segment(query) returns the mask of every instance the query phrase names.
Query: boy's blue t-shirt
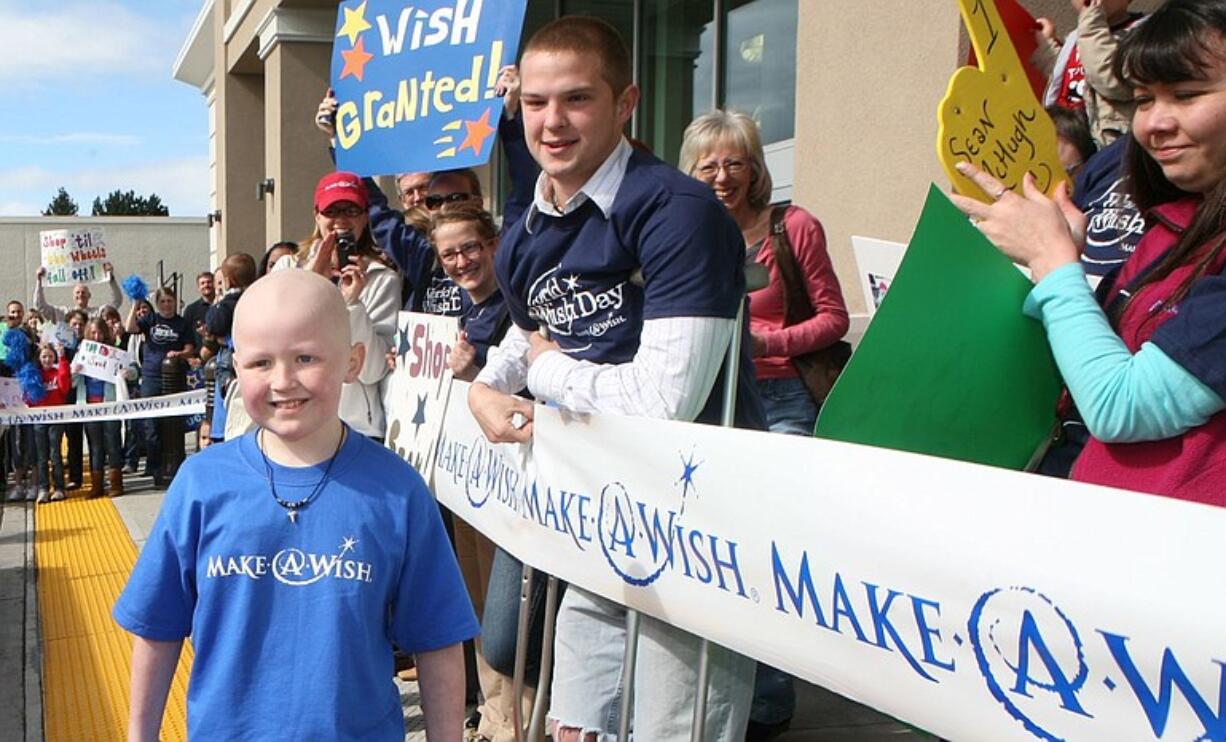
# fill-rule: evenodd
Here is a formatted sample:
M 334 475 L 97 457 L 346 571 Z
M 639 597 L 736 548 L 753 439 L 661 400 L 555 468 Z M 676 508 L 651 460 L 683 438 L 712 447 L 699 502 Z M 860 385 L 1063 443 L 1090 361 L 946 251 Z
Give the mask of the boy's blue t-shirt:
M 210 447 L 186 460 L 168 491 L 156 524 L 112 613 L 122 628 L 152 641 L 172 641 L 191 636 L 196 654 L 188 695 L 188 735 L 194 739 L 325 740 L 404 740 L 400 697 L 393 680 L 393 642 L 408 653 L 439 649 L 476 636 L 478 625 L 436 505 L 420 476 L 394 453 L 351 430 L 322 490 L 292 524 L 272 495 L 254 433 Z M 313 467 L 291 468 L 271 464 L 278 497 L 289 502 L 306 498 L 324 473 L 326 462 Z

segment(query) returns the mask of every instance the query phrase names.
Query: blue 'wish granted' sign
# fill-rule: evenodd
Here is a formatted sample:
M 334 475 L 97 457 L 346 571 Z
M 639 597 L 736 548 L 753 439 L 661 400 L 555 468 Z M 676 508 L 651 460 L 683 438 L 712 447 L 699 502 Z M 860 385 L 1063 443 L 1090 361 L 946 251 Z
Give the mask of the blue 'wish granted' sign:
M 431 171 L 481 165 L 489 159 L 503 103 L 494 91 L 502 66 L 514 63 L 527 0 L 347 0 L 340 4 L 332 60 L 332 83 L 338 103 L 336 120 L 337 168 L 371 176 L 414 171 Z

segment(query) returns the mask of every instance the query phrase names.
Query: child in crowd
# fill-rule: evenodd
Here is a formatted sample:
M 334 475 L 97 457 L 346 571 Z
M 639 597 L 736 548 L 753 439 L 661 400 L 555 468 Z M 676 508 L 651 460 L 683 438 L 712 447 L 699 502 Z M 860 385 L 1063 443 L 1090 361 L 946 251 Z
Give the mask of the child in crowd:
M 1112 65 L 1121 36 L 1143 18 L 1142 14 L 1129 12 L 1130 0 L 1070 0 L 1078 15 L 1077 28 L 1067 36 L 1063 45 L 1056 40 L 1054 26 L 1050 19 L 1038 18 L 1039 28 L 1035 33 L 1038 45 L 1031 62 L 1050 79 L 1044 95 L 1044 105 L 1058 105 L 1065 108 L 1085 110 L 1094 140 L 1099 147 L 1104 147 L 1127 131 L 1132 112 L 1132 89 L 1113 72 Z
M 84 430 L 88 443 L 91 476 L 88 497 L 95 498 L 104 495 L 104 466 L 106 485 L 112 498 L 123 494 L 121 422 L 117 420 L 84 422 Z M 128 399 L 128 390 L 126 380 L 138 378 L 138 367 L 134 364 L 124 370 L 124 380 L 118 383 L 92 378 L 81 373 L 82 367 L 78 361 L 70 364 L 72 381 L 78 405 L 120 401 Z M 85 339 L 111 347 L 115 346 L 110 327 L 104 318 L 100 317 L 87 322 L 85 329 Z
M 209 308 L 205 320 L 205 331 L 218 346 L 215 367 L 215 379 L 213 416 L 210 422 L 210 442 L 214 443 L 224 441 L 227 424 L 227 393 L 234 378 L 232 329 L 235 307 L 244 290 L 257 279 L 257 267 L 253 258 L 243 252 L 225 258 L 219 269 L 218 291 L 221 298 Z
M 38 423 L 33 426 L 37 459 L 35 482 L 41 481 L 38 491 L 37 502 L 58 501 L 65 499 L 64 463 L 61 452 L 61 447 L 65 426 L 61 424 Z M 41 401 L 31 404 L 32 407 L 54 406 L 66 404 L 71 386 L 70 368 L 63 347 L 45 344 L 40 347 L 38 358 L 46 394 Z M 49 491 L 48 483 L 54 488 Z
M 235 359 L 243 402 L 260 429 L 189 457 L 174 480 L 156 524 L 113 614 L 119 624 L 134 633 L 129 740 L 155 740 L 183 638 L 192 635 L 195 657 L 188 697 L 189 736 L 194 739 L 327 740 L 404 740 L 400 695 L 392 680 L 392 642 L 415 654 L 429 740 L 458 740 L 463 716 L 464 670 L 460 643 L 477 634 L 477 625 L 434 501 L 420 476 L 392 452 L 343 424 L 338 414 L 343 383 L 355 379 L 364 361 L 364 347 L 351 343 L 348 308 L 339 290 L 312 270 L 277 271 L 252 285 L 239 302 L 234 323 Z

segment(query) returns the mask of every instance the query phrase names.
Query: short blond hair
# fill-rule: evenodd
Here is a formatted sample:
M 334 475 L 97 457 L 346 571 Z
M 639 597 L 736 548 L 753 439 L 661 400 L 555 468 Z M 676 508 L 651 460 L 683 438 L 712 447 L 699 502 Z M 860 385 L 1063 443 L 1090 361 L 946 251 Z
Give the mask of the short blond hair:
M 700 159 L 720 145 L 728 145 L 742 151 L 751 165 L 752 177 L 747 196 L 749 205 L 758 210 L 770 205 L 773 185 L 766 163 L 758 126 L 748 114 L 734 109 L 716 109 L 694 119 L 685 129 L 679 157 L 679 169 L 693 177 Z

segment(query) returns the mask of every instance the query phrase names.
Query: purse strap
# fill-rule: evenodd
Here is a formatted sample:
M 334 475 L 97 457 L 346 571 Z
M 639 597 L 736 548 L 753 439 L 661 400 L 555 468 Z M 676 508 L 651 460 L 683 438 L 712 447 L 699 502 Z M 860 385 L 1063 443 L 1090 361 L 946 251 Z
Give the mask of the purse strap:
M 815 316 L 816 312 L 813 307 L 792 246 L 785 224 L 787 206 L 777 206 L 772 208 L 770 220 L 770 230 L 773 256 L 784 288 L 783 297 L 785 322 L 784 326 L 792 326 Z

